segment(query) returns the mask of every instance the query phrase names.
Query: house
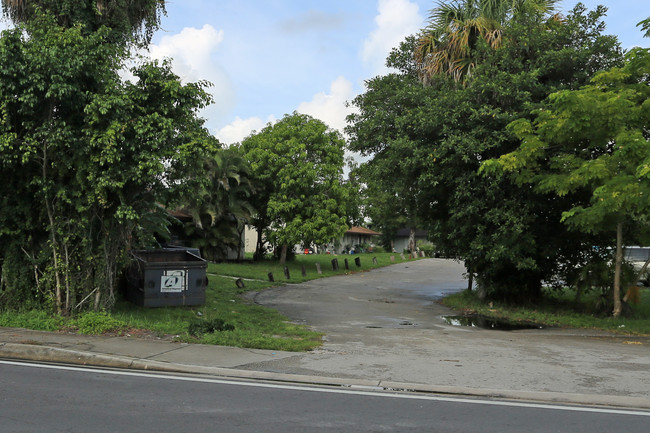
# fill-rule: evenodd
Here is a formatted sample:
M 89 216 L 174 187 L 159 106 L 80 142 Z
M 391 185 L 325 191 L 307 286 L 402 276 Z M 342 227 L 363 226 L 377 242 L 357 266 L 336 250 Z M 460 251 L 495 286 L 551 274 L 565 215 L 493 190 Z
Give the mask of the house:
M 374 245 L 381 233 L 362 227 L 354 226 L 345 232 L 342 238 L 328 245 L 328 251 L 336 253 L 348 253 L 353 250 L 358 251 L 360 247 L 362 248 Z
M 393 247 L 394 251 L 399 252 L 403 252 L 409 250 L 409 240 L 411 233 L 411 228 L 402 228 L 397 230 L 393 243 Z M 418 242 L 427 240 L 427 231 L 420 229 L 415 229 L 415 244 L 417 249 Z
M 244 233 L 244 251 L 247 253 L 255 253 L 257 245 L 258 235 L 256 228 L 246 223 Z

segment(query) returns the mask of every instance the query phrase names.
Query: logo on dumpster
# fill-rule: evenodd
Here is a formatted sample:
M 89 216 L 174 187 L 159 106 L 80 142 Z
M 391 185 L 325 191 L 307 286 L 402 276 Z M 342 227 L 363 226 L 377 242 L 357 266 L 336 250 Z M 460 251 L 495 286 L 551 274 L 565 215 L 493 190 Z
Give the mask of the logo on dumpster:
M 186 289 L 187 285 L 186 284 L 187 275 L 185 270 L 172 270 L 168 271 L 165 271 L 161 279 L 161 292 L 166 293 L 174 293 L 181 292 Z

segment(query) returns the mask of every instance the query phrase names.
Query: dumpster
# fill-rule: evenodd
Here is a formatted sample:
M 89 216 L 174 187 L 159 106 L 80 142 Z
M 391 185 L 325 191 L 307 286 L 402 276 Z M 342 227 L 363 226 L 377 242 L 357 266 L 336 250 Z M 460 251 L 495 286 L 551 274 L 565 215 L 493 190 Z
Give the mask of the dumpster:
M 131 252 L 134 262 L 127 272 L 127 285 L 126 298 L 135 304 L 146 307 L 187 306 L 203 305 L 205 301 L 205 290 L 208 282 L 206 277 L 207 261 L 190 251 L 177 248 L 167 248 L 151 250 L 140 250 Z

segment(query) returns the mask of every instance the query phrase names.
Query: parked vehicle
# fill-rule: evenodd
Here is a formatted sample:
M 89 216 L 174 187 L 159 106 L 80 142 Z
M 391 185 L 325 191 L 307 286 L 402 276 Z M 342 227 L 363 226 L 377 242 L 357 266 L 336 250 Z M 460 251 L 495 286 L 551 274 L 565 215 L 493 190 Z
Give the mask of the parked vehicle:
M 650 247 L 630 246 L 624 248 L 624 259 L 633 265 L 636 272 L 639 272 L 643 267 L 650 256 Z M 646 286 L 650 286 L 650 267 L 648 267 L 640 277 L 640 281 Z

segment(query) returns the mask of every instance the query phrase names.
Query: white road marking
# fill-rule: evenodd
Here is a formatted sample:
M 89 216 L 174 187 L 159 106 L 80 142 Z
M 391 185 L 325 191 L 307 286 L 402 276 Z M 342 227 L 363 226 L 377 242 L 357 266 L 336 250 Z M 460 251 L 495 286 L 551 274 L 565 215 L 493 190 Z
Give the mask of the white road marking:
M 485 400 L 465 398 L 445 397 L 431 395 L 394 393 L 387 391 L 361 391 L 352 387 L 343 389 L 309 386 L 269 383 L 253 382 L 225 379 L 217 379 L 202 377 L 190 377 L 132 371 L 107 370 L 89 367 L 78 367 L 59 365 L 9 361 L 0 360 L 0 364 L 17 366 L 100 374 L 124 376 L 192 382 L 276 389 L 365 396 L 403 399 L 437 401 L 444 402 L 500 406 L 578 412 L 586 412 L 606 414 L 632 415 L 650 417 L 650 411 L 630 410 L 593 407 L 571 406 L 518 402 Z

